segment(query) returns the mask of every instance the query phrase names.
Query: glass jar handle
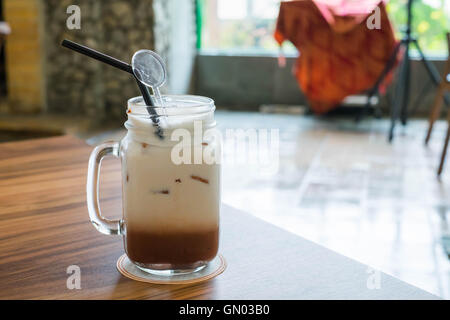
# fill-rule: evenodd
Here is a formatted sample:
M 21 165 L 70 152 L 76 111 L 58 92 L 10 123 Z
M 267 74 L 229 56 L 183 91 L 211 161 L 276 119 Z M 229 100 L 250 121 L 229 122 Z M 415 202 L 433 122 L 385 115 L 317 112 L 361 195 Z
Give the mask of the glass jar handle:
M 101 162 L 104 157 L 111 155 L 119 157 L 119 142 L 106 142 L 94 148 L 90 156 L 89 160 L 86 191 L 87 191 L 87 204 L 90 220 L 91 222 L 98 231 L 104 234 L 113 235 L 121 235 L 121 220 L 111 220 L 102 216 L 99 204 L 99 181 Z

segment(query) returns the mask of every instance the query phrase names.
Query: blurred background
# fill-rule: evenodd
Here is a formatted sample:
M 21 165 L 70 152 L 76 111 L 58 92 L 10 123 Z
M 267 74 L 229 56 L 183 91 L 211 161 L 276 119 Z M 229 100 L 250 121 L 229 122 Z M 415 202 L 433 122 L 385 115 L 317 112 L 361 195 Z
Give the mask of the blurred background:
M 301 52 L 289 41 L 285 41 L 281 49 L 274 37 L 281 1 L 271 0 L 0 0 L 0 142 L 4 142 L 69 134 L 75 135 L 93 145 L 105 140 L 118 139 L 124 135 L 126 100 L 139 94 L 136 84 L 127 74 L 61 47 L 61 41 L 67 38 L 128 62 L 135 51 L 144 48 L 155 50 L 165 59 L 168 69 L 168 80 L 163 88 L 164 93 L 205 95 L 216 100 L 218 125 L 221 129 L 274 128 L 280 130 L 280 166 L 278 172 L 266 176 L 250 166 L 223 164 L 223 198 L 225 202 L 281 227 L 360 261 L 371 265 L 444 298 L 450 298 L 450 228 L 448 220 L 450 205 L 450 172 L 444 169 L 438 180 L 436 174 L 444 149 L 448 121 L 437 120 L 429 144 L 424 146 L 429 114 L 441 97 L 437 97 L 438 89 L 427 72 L 416 48 L 411 46 L 407 121 L 398 126 L 392 143 L 387 141 L 393 107 L 398 98 L 395 94 L 400 68 L 392 68 L 393 80 L 383 93 L 377 94 L 369 102 L 366 91 L 349 96 L 330 111 L 318 114 L 311 109 L 311 104 L 294 73 Z M 440 86 L 444 88 L 449 49 L 446 34 L 450 28 L 450 0 L 415 0 L 412 9 L 412 30 L 429 62 L 440 75 Z M 385 7 L 396 38 L 403 39 L 407 20 L 407 0 L 389 0 Z M 74 12 L 66 12 L 71 4 L 80 7 L 80 28 L 70 29 L 66 21 Z M 440 113 L 443 120 L 448 111 L 445 106 Z M 280 51 L 286 59 L 283 66 Z

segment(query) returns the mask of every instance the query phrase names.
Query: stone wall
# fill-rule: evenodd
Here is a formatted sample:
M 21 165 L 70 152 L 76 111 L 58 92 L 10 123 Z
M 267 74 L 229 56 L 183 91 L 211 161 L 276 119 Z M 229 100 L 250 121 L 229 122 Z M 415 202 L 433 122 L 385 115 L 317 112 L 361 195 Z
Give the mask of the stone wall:
M 63 39 L 69 39 L 96 49 L 126 62 L 130 62 L 134 51 L 145 48 L 157 51 L 166 62 L 169 80 L 162 89 L 163 93 L 186 93 L 189 89 L 195 54 L 195 0 L 1 0 L 4 5 L 6 20 L 12 25 L 12 33 L 8 40 L 7 54 L 9 61 L 7 68 L 10 105 L 15 108 L 10 112 L 21 113 L 27 112 L 77 115 L 86 116 L 101 121 L 108 119 L 125 119 L 126 102 L 129 98 L 140 94 L 136 82 L 131 75 L 60 46 Z M 81 12 L 81 29 L 68 29 L 67 20 L 72 13 L 67 13 L 67 8 L 72 5 L 77 5 Z
M 133 53 L 142 48 L 154 49 L 154 38 L 153 34 L 154 14 L 151 0 L 42 0 L 45 25 L 45 40 L 46 56 L 45 61 L 47 97 L 47 111 L 53 113 L 63 113 L 83 114 L 100 119 L 105 118 L 123 118 L 127 99 L 140 93 L 131 75 L 61 47 L 60 43 L 65 38 L 81 43 L 122 60 L 129 62 Z M 78 5 L 81 10 L 81 29 L 69 30 L 66 26 L 66 20 L 68 16 L 65 9 L 72 4 Z

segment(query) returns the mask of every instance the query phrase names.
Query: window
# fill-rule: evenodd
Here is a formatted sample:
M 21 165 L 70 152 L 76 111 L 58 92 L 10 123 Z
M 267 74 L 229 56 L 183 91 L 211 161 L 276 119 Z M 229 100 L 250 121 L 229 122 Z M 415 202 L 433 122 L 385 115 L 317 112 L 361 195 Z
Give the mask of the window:
M 233 51 L 252 53 L 277 52 L 279 47 L 273 38 L 273 36 L 280 0 L 200 0 L 202 18 L 201 49 L 211 49 L 230 52 Z M 286 44 L 286 51 L 295 52 L 295 48 L 290 44 Z
M 278 53 L 278 46 L 273 36 L 280 0 L 198 0 L 201 24 L 201 40 L 199 46 L 203 49 L 220 51 L 258 54 L 265 53 Z M 414 24 L 413 29 L 417 33 L 421 45 L 424 51 L 429 54 L 444 54 L 447 50 L 447 45 L 445 35 L 446 30 L 449 30 L 450 12 L 450 0 L 415 0 L 414 5 Z M 406 25 L 406 6 L 407 0 L 389 0 L 388 11 L 396 30 L 396 34 L 399 39 L 403 36 L 400 31 Z M 290 43 L 284 45 L 284 53 L 296 53 L 295 49 Z

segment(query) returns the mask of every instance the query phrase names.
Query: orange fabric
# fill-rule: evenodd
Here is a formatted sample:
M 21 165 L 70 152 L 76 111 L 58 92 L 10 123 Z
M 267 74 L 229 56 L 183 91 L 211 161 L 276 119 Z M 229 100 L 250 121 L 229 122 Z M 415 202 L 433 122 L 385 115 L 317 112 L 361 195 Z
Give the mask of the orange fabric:
M 295 75 L 302 90 L 309 100 L 312 110 L 318 113 L 324 113 L 334 108 L 347 96 L 359 93 L 372 87 L 382 72 L 397 44 L 385 7 L 384 1 L 378 0 L 300 0 L 281 3 L 274 37 L 280 45 L 286 40 L 291 41 L 300 52 L 295 68 Z M 365 23 L 377 5 L 380 9 L 381 29 L 369 29 Z M 391 74 L 381 86 L 382 92 L 391 79 Z

